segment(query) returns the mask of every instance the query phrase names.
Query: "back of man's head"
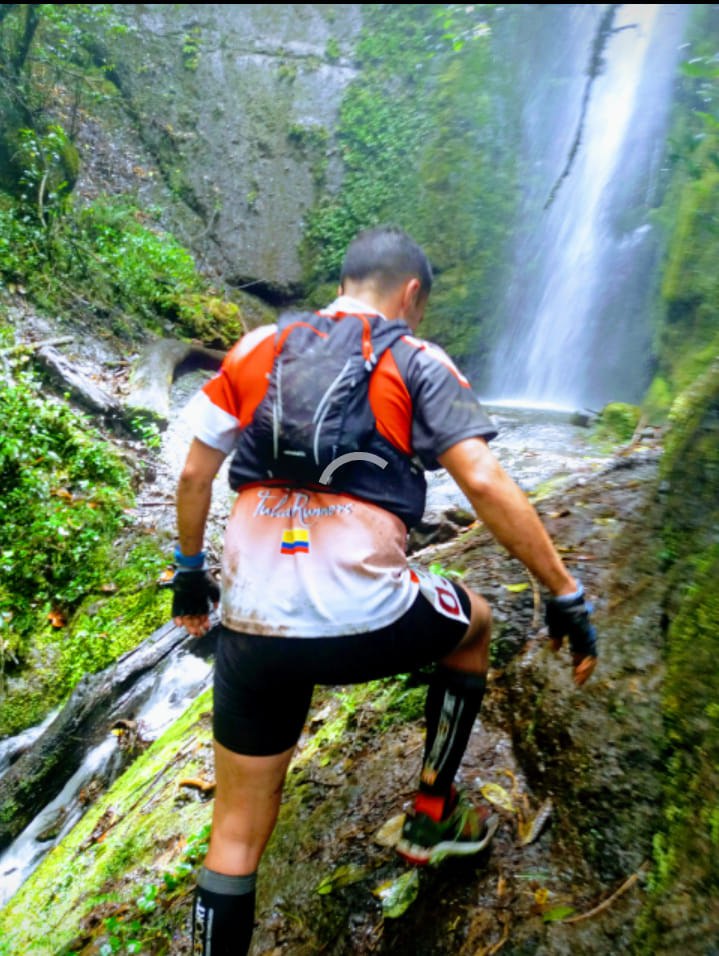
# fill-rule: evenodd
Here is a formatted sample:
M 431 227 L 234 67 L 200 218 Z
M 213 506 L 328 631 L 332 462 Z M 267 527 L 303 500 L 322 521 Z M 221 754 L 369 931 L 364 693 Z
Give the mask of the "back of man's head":
M 424 250 L 402 230 L 393 226 L 380 226 L 360 232 L 349 245 L 341 270 L 340 283 L 343 287 L 347 280 L 358 282 L 372 282 L 380 291 L 389 291 L 408 278 L 419 278 L 422 295 L 428 295 L 432 285 L 432 269 Z

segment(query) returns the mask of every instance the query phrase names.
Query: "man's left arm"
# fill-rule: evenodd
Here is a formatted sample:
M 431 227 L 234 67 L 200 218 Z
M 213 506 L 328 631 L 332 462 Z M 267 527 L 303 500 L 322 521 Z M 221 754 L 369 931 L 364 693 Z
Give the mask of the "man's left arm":
M 553 597 L 548 604 L 550 632 L 552 639 L 569 634 L 574 653 L 574 681 L 581 685 L 591 674 L 596 664 L 596 637 L 590 624 L 581 586 L 569 573 L 535 510 L 519 487 L 502 467 L 484 441 L 477 437 L 457 442 L 438 458 L 439 463 L 449 472 L 470 501 L 479 517 L 499 542 L 548 588 Z
M 225 453 L 195 438 L 192 443 L 178 483 L 176 500 L 178 535 L 179 543 L 175 561 L 179 565 L 174 586 L 173 617 L 176 624 L 185 626 L 191 635 L 200 636 L 209 629 L 209 603 L 216 604 L 219 597 L 219 590 L 215 583 L 214 588 L 204 565 L 203 544 L 205 528 L 211 502 L 213 481 L 225 457 Z

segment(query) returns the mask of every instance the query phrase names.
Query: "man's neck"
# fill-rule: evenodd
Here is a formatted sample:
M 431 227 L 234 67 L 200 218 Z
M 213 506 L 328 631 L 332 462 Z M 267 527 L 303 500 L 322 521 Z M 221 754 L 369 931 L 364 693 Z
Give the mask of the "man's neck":
M 363 314 L 377 314 L 387 318 L 384 312 L 373 303 L 365 298 L 345 293 L 341 293 L 336 300 L 328 306 L 326 310 L 320 311 L 339 312 L 351 312 Z
M 345 295 L 370 306 L 373 310 L 389 319 L 397 318 L 399 314 L 398 309 L 398 296 L 396 291 L 389 293 L 378 288 L 377 284 L 373 282 L 366 282 L 346 281 L 340 291 L 340 295 Z

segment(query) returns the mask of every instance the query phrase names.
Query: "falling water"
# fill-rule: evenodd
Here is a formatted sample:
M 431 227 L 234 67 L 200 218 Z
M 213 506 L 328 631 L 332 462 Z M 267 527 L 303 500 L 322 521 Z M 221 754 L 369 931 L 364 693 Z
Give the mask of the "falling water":
M 122 771 L 123 763 L 116 738 L 110 730 L 115 719 L 132 714 L 145 742 L 153 741 L 177 719 L 197 696 L 209 686 L 211 675 L 211 664 L 187 650 L 166 656 L 155 669 L 144 674 L 125 692 L 107 718 L 105 735 L 88 748 L 80 767 L 65 783 L 62 789 L 15 840 L 0 855 L 0 909 L 7 902 L 47 854 L 72 828 L 85 811 L 81 795 L 82 791 L 94 778 L 110 782 Z M 30 743 L 51 721 L 51 717 L 38 727 L 14 739 L 15 750 Z M 42 832 L 57 820 L 58 825 L 52 837 L 44 836 Z
M 688 5 L 619 5 L 603 51 L 603 68 L 590 84 L 586 69 L 604 6 L 572 5 L 565 23 L 555 38 L 553 73 L 535 84 L 521 114 L 526 165 L 522 219 L 515 246 L 513 274 L 499 317 L 505 329 L 497 348 L 488 392 L 497 403 L 508 399 L 527 404 L 546 404 L 566 408 L 599 407 L 611 400 L 638 401 L 649 383 L 651 339 L 648 317 L 659 244 L 650 220 L 651 207 L 657 203 L 661 182 L 661 165 L 675 72 Z M 567 176 L 561 178 L 580 128 L 582 134 Z M 588 87 L 589 97 L 581 125 L 583 95 Z

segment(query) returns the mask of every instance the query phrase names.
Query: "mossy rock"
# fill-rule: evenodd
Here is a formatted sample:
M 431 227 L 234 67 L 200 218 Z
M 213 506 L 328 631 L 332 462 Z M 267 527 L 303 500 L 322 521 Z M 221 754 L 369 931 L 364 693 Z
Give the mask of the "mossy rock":
M 181 298 L 180 311 L 183 323 L 189 332 L 206 343 L 230 349 L 243 334 L 259 326 L 273 323 L 276 319 L 276 312 L 259 299 L 236 289 L 226 298 L 210 294 L 187 294 Z
M 662 461 L 662 473 L 674 482 L 674 468 L 686 454 L 710 409 L 716 406 L 719 389 L 719 358 L 717 358 L 701 376 L 694 380 L 690 386 L 677 396 L 672 405 L 669 415 L 670 429 L 665 440 L 665 449 Z
M 602 409 L 595 431 L 595 436 L 601 440 L 622 443 L 631 440 L 639 422 L 641 413 L 639 407 L 622 403 L 610 403 Z
M 665 672 L 661 694 L 665 730 L 664 757 L 666 768 L 662 824 L 654 839 L 654 871 L 649 898 L 639 920 L 640 953 L 668 953 L 683 948 L 694 953 L 707 939 L 715 939 L 719 924 L 719 909 L 709 901 L 719 885 L 719 858 L 716 851 L 719 840 L 719 707 L 716 702 L 716 677 L 719 646 L 719 600 L 715 584 L 719 570 L 719 549 L 715 531 L 719 517 L 716 489 L 719 472 L 719 359 L 674 401 L 669 418 L 670 426 L 662 462 L 662 475 L 667 488 L 663 511 L 663 535 L 670 563 L 667 577 Z
M 642 413 L 649 424 L 663 425 L 667 418 L 673 399 L 671 387 L 665 378 L 659 376 L 655 376 L 642 403 Z

